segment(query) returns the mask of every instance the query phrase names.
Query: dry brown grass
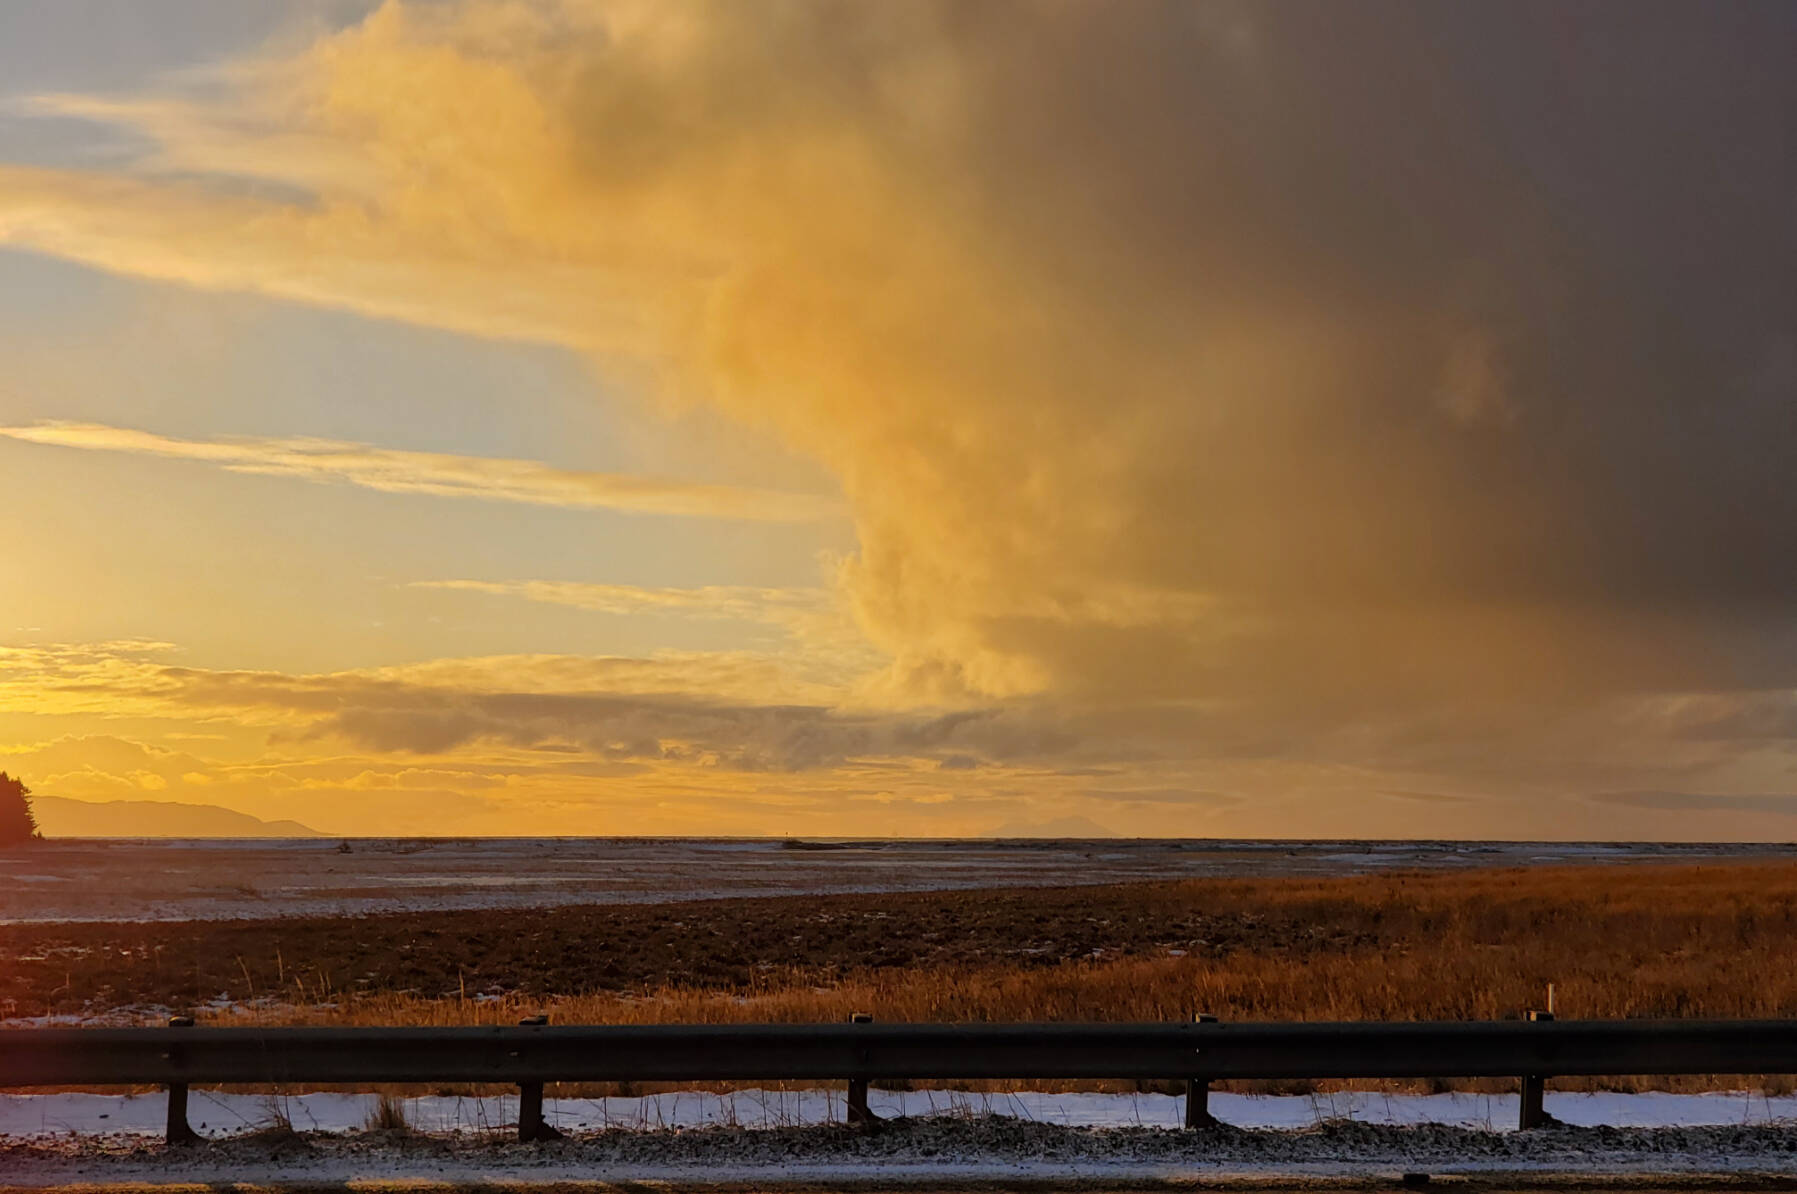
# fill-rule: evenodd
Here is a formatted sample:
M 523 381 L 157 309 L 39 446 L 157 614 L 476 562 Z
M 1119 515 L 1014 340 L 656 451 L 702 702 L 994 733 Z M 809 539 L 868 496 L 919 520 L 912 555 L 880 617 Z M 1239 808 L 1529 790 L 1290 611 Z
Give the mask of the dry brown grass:
M 1569 868 L 1332 879 L 1207 882 L 1110 889 L 1104 895 L 1127 894 L 1128 915 L 1152 923 L 1201 911 L 1207 922 L 1246 929 L 1224 950 L 1206 950 L 1199 941 L 1181 957 L 1137 948 L 1113 958 L 870 969 L 825 980 L 800 966 L 764 976 L 748 989 L 670 984 L 642 991 L 480 1000 L 383 993 L 350 998 L 330 1008 L 284 1008 L 259 1018 L 283 1023 L 447 1025 L 514 1022 L 525 1012 L 548 1012 L 556 1023 L 833 1022 L 867 1011 L 886 1021 L 1179 1020 L 1200 1009 L 1233 1020 L 1347 1020 L 1504 1019 L 1541 1006 L 1552 982 L 1562 1018 L 1797 1016 L 1797 865 L 1766 865 Z M 1717 1080 L 1694 1078 L 1668 1082 L 1627 1079 L 1566 1086 L 1706 1088 Z M 1433 1088 L 1503 1088 L 1504 1083 L 1436 1083 Z M 1788 1079 L 1763 1080 L 1770 1089 L 1789 1089 Z
M 364 1124 L 365 1130 L 378 1132 L 403 1133 L 411 1129 L 402 1096 L 389 1092 L 382 1092 Z
M 336 1009 L 296 1013 L 352 1020 L 398 1015 L 465 1021 L 512 1015 L 515 1003 L 545 1002 L 581 1019 L 829 1019 L 861 1009 L 888 1019 L 1167 1019 L 1201 1009 L 1233 1019 L 1478 1018 L 1514 1016 L 1543 1002 L 1547 982 L 1556 983 L 1562 1012 L 1575 1017 L 1797 1015 L 1797 863 L 1440 872 L 1359 878 L 1204 881 L 1101 888 L 750 899 L 668 905 L 181 924 L 0 926 L 0 1012 L 18 1016 L 139 1004 L 184 1008 L 222 995 Z M 510 1000 L 484 1007 L 471 995 L 504 993 Z
M 1503 1019 L 1543 1006 L 1547 984 L 1555 984 L 1560 1015 L 1570 1018 L 1797 1016 L 1797 865 L 1570 868 L 1330 879 L 1203 882 L 1128 889 L 1132 915 L 1147 920 L 1199 904 L 1207 917 L 1248 930 L 1226 950 L 1187 949 L 1186 956 L 1146 956 L 1140 948 L 1113 958 L 869 969 L 823 983 L 808 967 L 791 967 L 763 975 L 748 989 L 669 984 L 636 992 L 480 1000 L 381 993 L 349 997 L 330 1007 L 279 1010 L 281 1022 L 449 1024 L 510 1023 L 523 1008 L 548 1010 L 559 1023 L 834 1021 L 863 1010 L 886 1020 L 1169 1020 L 1201 1011 L 1242 1020 Z

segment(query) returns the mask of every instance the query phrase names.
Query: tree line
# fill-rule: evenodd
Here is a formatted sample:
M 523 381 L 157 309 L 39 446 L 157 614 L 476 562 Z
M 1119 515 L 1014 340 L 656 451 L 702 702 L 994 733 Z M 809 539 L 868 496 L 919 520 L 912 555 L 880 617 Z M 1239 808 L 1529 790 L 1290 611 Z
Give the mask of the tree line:
M 0 847 L 18 845 L 39 840 L 41 835 L 30 801 L 30 791 L 22 781 L 0 770 Z

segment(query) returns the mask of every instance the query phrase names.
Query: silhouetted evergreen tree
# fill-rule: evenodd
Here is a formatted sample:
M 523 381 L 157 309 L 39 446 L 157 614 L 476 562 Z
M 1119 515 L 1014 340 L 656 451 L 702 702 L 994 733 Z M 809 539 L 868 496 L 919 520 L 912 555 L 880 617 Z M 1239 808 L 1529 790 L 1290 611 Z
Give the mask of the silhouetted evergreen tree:
M 40 836 L 29 798 L 29 790 L 21 781 L 0 770 L 0 847 L 21 844 L 35 840 Z

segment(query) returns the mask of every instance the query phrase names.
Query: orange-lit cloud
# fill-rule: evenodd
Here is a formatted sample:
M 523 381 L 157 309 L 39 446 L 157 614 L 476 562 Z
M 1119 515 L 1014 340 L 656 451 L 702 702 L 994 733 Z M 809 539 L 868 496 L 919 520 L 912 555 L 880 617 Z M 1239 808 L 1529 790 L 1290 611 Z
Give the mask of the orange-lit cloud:
M 0 758 L 49 793 L 89 800 L 167 798 L 218 803 L 263 817 L 300 819 L 328 832 L 414 832 L 422 815 L 440 832 L 506 832 L 526 810 L 569 832 L 770 831 L 757 817 L 777 807 L 815 832 L 979 833 L 1006 819 L 1070 812 L 1129 833 L 1402 831 L 1420 800 L 1494 833 L 1517 814 L 1556 816 L 1547 836 L 1591 837 L 1619 807 L 1671 815 L 1721 812 L 1763 819 L 1784 815 L 1764 784 L 1778 773 L 1797 707 L 1788 695 L 1620 699 L 1574 713 L 1506 711 L 1478 718 L 1444 712 L 1272 731 L 1252 718 L 1192 707 L 1069 710 L 1047 702 L 1013 702 L 945 714 L 892 712 L 842 704 L 832 686 L 809 683 L 775 660 L 729 655 L 638 659 L 502 656 L 314 675 L 202 669 L 173 664 L 154 644 L 94 644 L 15 649 L 0 657 L 0 716 L 28 704 L 36 719 L 95 727 L 7 747 Z M 1643 784 L 1672 774 L 1687 781 L 1677 798 Z M 871 825 L 854 810 L 866 801 L 897 817 Z M 158 743 L 170 726 L 201 731 Z M 206 729 L 238 737 L 209 743 Z

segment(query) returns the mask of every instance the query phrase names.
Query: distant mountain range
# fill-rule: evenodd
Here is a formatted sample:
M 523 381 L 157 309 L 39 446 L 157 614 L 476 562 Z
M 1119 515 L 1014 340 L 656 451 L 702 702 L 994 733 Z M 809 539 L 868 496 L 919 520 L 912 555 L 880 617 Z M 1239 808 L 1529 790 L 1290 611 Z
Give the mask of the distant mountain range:
M 30 800 L 41 830 L 46 837 L 286 838 L 323 836 L 312 828 L 291 820 L 269 821 L 217 806 L 175 802 L 128 800 L 94 802 L 39 795 Z
M 218 806 L 180 802 L 140 800 L 90 801 L 36 794 L 30 799 L 42 832 L 50 838 L 308 838 L 328 836 L 295 820 L 269 821 Z M 990 838 L 1081 839 L 1116 838 L 1119 834 L 1085 817 L 1071 816 L 1049 820 L 1007 822 L 982 835 Z

